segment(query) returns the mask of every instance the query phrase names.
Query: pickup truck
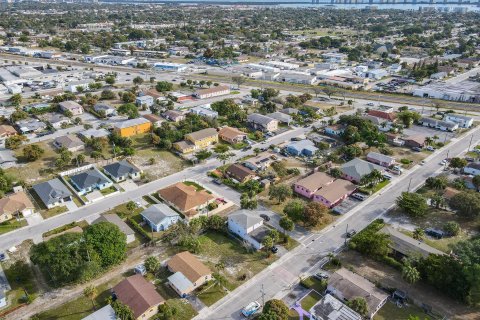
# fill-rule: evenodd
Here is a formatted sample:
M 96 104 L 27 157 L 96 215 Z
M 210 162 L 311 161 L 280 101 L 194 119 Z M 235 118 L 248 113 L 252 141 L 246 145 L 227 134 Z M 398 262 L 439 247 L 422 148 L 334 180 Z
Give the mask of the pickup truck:
M 262 306 L 256 301 L 250 302 L 247 306 L 243 308 L 241 312 L 245 317 L 249 317 L 256 313 L 260 308 Z

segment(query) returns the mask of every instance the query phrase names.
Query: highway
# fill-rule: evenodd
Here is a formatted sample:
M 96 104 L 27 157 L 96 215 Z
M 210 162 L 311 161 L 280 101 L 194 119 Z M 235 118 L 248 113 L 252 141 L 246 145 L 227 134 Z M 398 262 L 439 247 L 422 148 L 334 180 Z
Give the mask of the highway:
M 321 261 L 329 252 L 335 252 L 345 244 L 345 233 L 347 229 L 361 230 L 375 219 L 380 217 L 394 206 L 396 199 L 403 191 L 414 190 L 424 183 L 425 179 L 441 169 L 440 161 L 445 158 L 448 151 L 450 156 L 461 154 L 466 151 L 470 139 L 474 134 L 474 142 L 479 140 L 478 132 L 480 128 L 476 128 L 460 138 L 456 138 L 448 145 L 426 159 L 426 164 L 422 166 L 418 165 L 382 190 L 375 196 L 371 197 L 340 218 L 332 225 L 321 231 L 304 238 L 299 246 L 283 256 L 281 258 L 212 306 L 203 309 L 195 319 L 207 319 L 211 320 L 224 319 L 243 319 L 239 311 L 249 303 L 254 300 L 262 302 L 262 291 L 265 301 L 274 298 L 281 299 L 289 293 L 293 285 L 297 284 L 300 278 L 312 272 L 318 268 Z

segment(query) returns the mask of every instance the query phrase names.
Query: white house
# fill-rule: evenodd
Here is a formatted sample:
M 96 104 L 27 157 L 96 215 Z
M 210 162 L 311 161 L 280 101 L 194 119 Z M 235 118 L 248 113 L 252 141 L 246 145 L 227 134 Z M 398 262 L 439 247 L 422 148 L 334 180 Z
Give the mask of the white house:
M 262 212 L 256 211 L 254 212 L 246 210 L 240 210 L 234 213 L 233 213 L 228 216 L 228 227 L 229 231 L 237 235 L 244 240 L 251 244 L 254 248 L 258 250 L 263 247 L 262 242 L 264 236 L 268 233 L 269 229 L 263 225 L 263 220 L 258 214 Z
M 85 91 L 89 89 L 89 85 L 90 83 L 94 83 L 94 80 L 83 80 L 81 81 L 77 81 L 68 83 L 65 89 L 70 92 L 75 93 L 77 93 L 79 88 L 81 88 Z
M 146 95 L 141 96 L 137 97 L 135 102 L 137 106 L 141 106 L 145 105 L 148 107 L 152 106 L 154 103 L 154 99 L 152 96 Z
M 152 205 L 143 211 L 141 215 L 143 219 L 150 227 L 153 231 L 157 232 L 166 230 L 172 225 L 176 223 L 181 219 L 180 215 L 166 204 L 161 203 Z

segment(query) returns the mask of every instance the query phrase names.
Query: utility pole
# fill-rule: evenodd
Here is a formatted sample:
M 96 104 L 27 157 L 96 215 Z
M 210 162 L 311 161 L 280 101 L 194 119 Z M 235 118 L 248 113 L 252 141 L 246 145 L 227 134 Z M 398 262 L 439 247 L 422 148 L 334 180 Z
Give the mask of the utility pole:
M 347 244 L 347 240 L 348 228 L 348 223 L 346 226 L 345 241 L 344 240 L 345 248 Z
M 473 140 L 474 135 L 472 134 L 469 144 L 467 151 L 468 152 L 470 152 L 470 148 Z
M 408 192 L 410 192 L 411 183 L 413 178 L 414 177 L 410 178 L 408 186 Z

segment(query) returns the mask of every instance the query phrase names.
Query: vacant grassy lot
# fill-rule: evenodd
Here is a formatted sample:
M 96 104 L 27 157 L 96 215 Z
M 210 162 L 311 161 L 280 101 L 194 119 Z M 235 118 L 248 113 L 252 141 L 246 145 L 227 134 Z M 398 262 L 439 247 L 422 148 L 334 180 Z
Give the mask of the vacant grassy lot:
M 171 299 L 169 300 L 165 303 L 176 310 L 176 314 L 169 318 L 169 319 L 176 320 L 189 320 L 196 316 L 198 314 L 197 313 L 190 303 L 187 300 L 183 299 Z
M 77 298 L 62 305 L 57 308 L 46 311 L 38 314 L 38 320 L 54 320 L 58 319 L 65 320 L 78 320 L 82 319 L 94 311 L 93 308 L 92 301 L 84 296 L 82 295 Z M 96 310 L 106 305 L 106 299 L 111 295 L 110 289 L 122 280 L 123 276 L 119 276 L 97 287 L 98 296 L 94 300 Z
M 434 318 L 429 317 L 424 313 L 422 309 L 414 305 L 403 306 L 402 308 L 397 307 L 393 302 L 389 301 L 377 312 L 373 319 L 376 320 L 404 320 L 409 319 L 410 316 L 417 316 L 421 320 L 427 319 L 428 320 L 433 320 Z
M 60 207 L 56 207 L 46 210 L 39 211 L 44 219 L 47 219 L 57 215 L 65 212 L 69 210 L 68 209 L 66 206 L 58 206 Z
M 18 160 L 21 165 L 7 169 L 6 172 L 21 180 L 23 180 L 28 183 L 40 182 L 41 180 L 45 180 L 50 177 L 53 177 L 53 172 L 49 172 L 48 168 L 54 168 L 54 162 L 58 155 L 53 148 L 50 143 L 44 142 L 34 143 L 44 150 L 44 152 L 40 159 L 31 162 L 27 162 L 23 155 L 23 150 L 26 146 L 23 146 L 15 150 L 15 156 Z
M 302 280 L 301 282 L 302 286 L 307 287 L 305 288 L 313 289 L 318 292 L 321 293 L 325 291 L 326 287 L 326 283 L 321 281 L 316 278 L 312 276 Z

